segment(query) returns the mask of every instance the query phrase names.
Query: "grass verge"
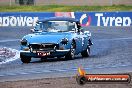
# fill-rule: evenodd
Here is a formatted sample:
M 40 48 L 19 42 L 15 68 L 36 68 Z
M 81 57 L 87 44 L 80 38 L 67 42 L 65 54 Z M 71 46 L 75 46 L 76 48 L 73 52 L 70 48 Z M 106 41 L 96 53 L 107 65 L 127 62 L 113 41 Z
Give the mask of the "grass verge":
M 119 5 L 107 6 L 72 6 L 58 5 L 46 5 L 44 6 L 0 6 L 0 12 L 70 12 L 75 11 L 73 12 L 78 11 L 132 11 L 132 6 Z

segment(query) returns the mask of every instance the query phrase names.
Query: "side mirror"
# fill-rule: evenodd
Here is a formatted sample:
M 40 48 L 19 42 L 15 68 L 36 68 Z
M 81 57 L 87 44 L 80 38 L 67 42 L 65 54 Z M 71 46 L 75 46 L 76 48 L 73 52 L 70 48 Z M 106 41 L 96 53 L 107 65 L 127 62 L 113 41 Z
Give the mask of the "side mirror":
M 30 29 L 30 30 L 33 34 L 35 31 L 34 29 Z

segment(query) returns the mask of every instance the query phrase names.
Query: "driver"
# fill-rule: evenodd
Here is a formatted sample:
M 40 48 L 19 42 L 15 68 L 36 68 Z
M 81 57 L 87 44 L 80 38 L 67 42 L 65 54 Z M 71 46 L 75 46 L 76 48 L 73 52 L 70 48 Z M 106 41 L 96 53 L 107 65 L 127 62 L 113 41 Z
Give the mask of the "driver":
M 79 21 L 77 21 L 76 24 L 77 24 L 78 32 L 81 32 L 82 30 L 82 29 L 81 25 Z

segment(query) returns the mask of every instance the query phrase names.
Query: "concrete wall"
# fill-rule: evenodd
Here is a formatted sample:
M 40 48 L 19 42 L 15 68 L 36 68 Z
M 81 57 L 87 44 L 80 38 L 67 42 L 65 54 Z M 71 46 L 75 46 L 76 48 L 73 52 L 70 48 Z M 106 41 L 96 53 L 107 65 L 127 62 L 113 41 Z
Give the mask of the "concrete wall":
M 9 6 L 14 5 L 15 5 L 15 0 L 0 0 L 0 6 L 9 5 Z
M 93 6 L 97 5 L 101 5 L 99 6 L 106 5 L 132 5 L 132 0 L 34 0 L 36 1 L 36 5 L 48 5 L 52 4 L 65 5 L 87 5 L 92 6 L 95 5 Z
M 35 5 L 52 5 L 50 4 L 54 5 L 52 4 L 63 5 L 84 5 L 93 6 L 100 5 L 98 6 L 111 5 L 132 5 L 132 0 L 33 0 L 35 1 Z M 15 1 L 17 1 L 17 5 L 18 5 L 18 1 L 20 0 L 0 0 L 0 5 L 16 5 Z

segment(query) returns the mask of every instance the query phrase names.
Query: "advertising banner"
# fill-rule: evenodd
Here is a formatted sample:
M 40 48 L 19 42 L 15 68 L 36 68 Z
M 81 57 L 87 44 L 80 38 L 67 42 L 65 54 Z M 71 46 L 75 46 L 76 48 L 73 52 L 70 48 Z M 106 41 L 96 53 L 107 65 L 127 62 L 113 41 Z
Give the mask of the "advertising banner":
M 50 17 L 60 17 L 58 16 L 65 17 L 70 17 L 75 18 L 79 20 L 82 26 L 132 26 L 132 12 L 0 12 L 0 26 L 35 26 L 36 21 L 44 19 Z
M 80 19 L 80 22 L 83 24 L 81 25 L 88 26 L 132 26 L 132 12 L 75 12 L 74 15 L 75 13 L 75 18 Z

